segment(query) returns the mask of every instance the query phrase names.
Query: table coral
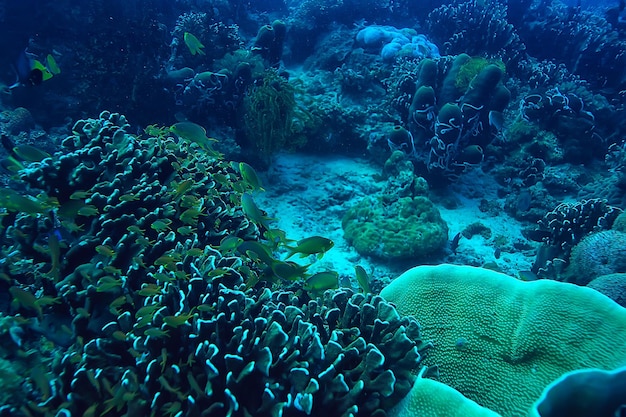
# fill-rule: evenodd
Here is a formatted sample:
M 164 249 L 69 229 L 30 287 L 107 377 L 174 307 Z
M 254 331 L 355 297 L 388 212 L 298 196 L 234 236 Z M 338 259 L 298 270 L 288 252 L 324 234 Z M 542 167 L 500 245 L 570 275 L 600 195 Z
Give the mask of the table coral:
M 546 386 L 566 372 L 585 367 L 612 369 L 626 364 L 626 310 L 596 291 L 575 285 L 548 280 L 524 282 L 494 271 L 465 266 L 440 265 L 416 267 L 406 272 L 382 290 L 381 296 L 396 305 L 399 313 L 414 315 L 423 327 L 424 336 L 435 340 L 435 345 L 424 362 L 429 365 L 438 364 L 440 371 L 440 380 L 479 404 L 506 416 L 524 416 Z

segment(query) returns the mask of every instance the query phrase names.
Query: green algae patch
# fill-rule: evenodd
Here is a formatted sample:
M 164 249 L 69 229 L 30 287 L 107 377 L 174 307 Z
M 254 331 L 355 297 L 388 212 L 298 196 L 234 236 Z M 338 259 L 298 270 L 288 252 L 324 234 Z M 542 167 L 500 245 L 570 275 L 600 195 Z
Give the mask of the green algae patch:
M 448 238 L 448 228 L 439 211 L 427 197 L 402 197 L 390 204 L 377 197 L 366 197 L 348 211 L 343 217 L 342 224 L 346 238 L 360 254 L 387 260 L 403 260 L 415 258 L 419 259 L 431 254 L 443 248 Z

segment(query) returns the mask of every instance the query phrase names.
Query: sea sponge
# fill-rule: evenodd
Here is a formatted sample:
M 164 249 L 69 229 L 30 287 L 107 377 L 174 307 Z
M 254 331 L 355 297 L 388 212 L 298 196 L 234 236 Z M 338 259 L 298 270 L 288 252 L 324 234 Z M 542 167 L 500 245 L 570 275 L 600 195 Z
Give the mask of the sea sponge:
M 615 230 L 607 230 L 590 234 L 581 240 L 572 250 L 568 272 L 571 276 L 571 280 L 577 284 L 581 285 L 585 285 L 595 278 L 603 275 L 626 272 L 626 233 Z
M 441 217 L 439 211 L 429 199 L 421 196 L 415 197 L 402 197 L 388 204 L 381 197 L 366 197 L 348 211 L 343 217 L 342 224 L 346 238 L 361 255 L 372 256 L 386 260 L 401 260 L 415 258 L 422 258 L 439 250 L 446 244 L 448 237 L 448 228 L 446 223 Z
M 383 289 L 380 295 L 395 305 L 400 314 L 415 316 L 421 324 L 423 337 L 434 340 L 435 344 L 422 364 L 440 366 L 440 380 L 479 404 L 506 416 L 523 417 L 546 386 L 566 372 L 587 367 L 611 369 L 626 365 L 626 310 L 596 291 L 571 284 L 548 280 L 524 282 L 494 271 L 466 266 L 441 265 L 437 266 L 420 266 L 409 270 Z

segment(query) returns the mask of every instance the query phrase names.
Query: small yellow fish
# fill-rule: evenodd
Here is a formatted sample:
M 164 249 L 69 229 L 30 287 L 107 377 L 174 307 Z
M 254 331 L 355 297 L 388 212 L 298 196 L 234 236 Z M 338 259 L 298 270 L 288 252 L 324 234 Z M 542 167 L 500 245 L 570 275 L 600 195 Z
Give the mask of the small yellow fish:
M 151 328 L 144 331 L 144 334 L 148 336 L 156 338 L 169 337 L 168 333 L 170 332 L 167 330 L 163 330 L 156 328 Z
M 206 137 L 206 130 L 201 126 L 192 122 L 180 122 L 170 126 L 170 131 L 182 139 L 191 142 L 198 144 L 202 148 L 209 151 L 212 151 L 211 144 L 217 140 Z
M 228 235 L 221 240 L 219 246 L 210 246 L 215 249 L 216 249 L 223 254 L 236 250 L 243 241 L 243 239 L 233 235 Z
M 241 197 L 241 206 L 244 213 L 248 218 L 253 223 L 266 229 L 269 229 L 269 225 L 268 221 L 275 220 L 274 218 L 270 218 L 266 216 L 263 212 L 256 204 L 250 194 L 244 193 Z
M 203 50 L 204 46 L 197 38 L 197 37 L 192 34 L 188 32 L 184 32 L 184 41 L 191 55 L 201 54 L 202 55 L 206 55 Z
M 357 281 L 362 291 L 367 294 L 367 293 L 371 293 L 370 284 L 370 278 L 369 276 L 363 267 L 359 265 L 355 265 L 355 272 Z
M 287 259 L 297 253 L 301 254 L 301 256 L 306 256 L 316 254 L 320 258 L 329 250 L 334 246 L 334 242 L 332 240 L 319 236 L 308 237 L 297 242 L 297 246 L 293 247 L 287 246 L 287 248 L 290 252 Z
M 108 257 L 114 257 L 116 253 L 114 249 L 107 245 L 97 245 L 95 249 L 98 254 Z
M 113 338 L 119 341 L 125 341 L 127 337 L 126 333 L 125 333 L 120 330 L 115 330 L 111 335 Z
M 176 184 L 175 189 L 173 192 L 172 197 L 175 200 L 177 200 L 189 191 L 193 187 L 194 183 L 194 181 L 190 179 L 188 179 L 180 182 L 181 183 Z
M 306 272 L 308 268 L 308 265 L 300 265 L 294 262 L 288 262 L 276 261 L 270 266 L 275 275 L 284 280 L 293 281 L 303 277 Z
M 317 273 L 307 278 L 303 286 L 303 290 L 310 291 L 319 292 L 324 291 L 328 289 L 334 289 L 338 288 L 338 273 L 335 271 L 326 271 Z
M 9 291 L 13 297 L 13 302 L 19 306 L 28 309 L 36 311 L 38 316 L 41 318 L 43 314 L 41 307 L 37 302 L 37 298 L 30 292 L 14 286 L 9 288 Z
M 30 162 L 39 162 L 46 158 L 50 157 L 50 154 L 35 147 L 27 144 L 23 144 L 17 146 L 13 148 L 13 152 L 23 160 Z
M 199 215 L 203 214 L 203 210 L 198 210 L 194 208 L 190 208 L 186 210 L 179 216 L 180 220 L 187 225 L 191 225 L 192 226 L 197 224 Z
M 89 204 L 87 204 L 79 209 L 77 212 L 78 215 L 89 217 L 87 216 L 95 216 L 99 214 L 99 211 L 97 207 L 93 205 Z
M 170 219 L 161 219 L 153 222 L 150 226 L 152 229 L 158 232 L 163 232 L 169 230 L 169 227 L 172 222 Z
M 139 236 L 135 241 L 136 244 L 140 246 L 147 247 L 154 245 L 155 241 L 154 240 L 150 240 L 147 238 L 143 236 Z
M 122 275 L 122 270 L 111 265 L 108 265 L 103 268 L 103 271 L 111 275 L 117 276 Z
M 145 231 L 145 230 L 140 228 L 136 225 L 132 225 L 127 227 L 127 231 L 131 233 L 136 233 L 134 234 L 142 235 Z
M 204 253 L 203 249 L 199 248 L 192 248 L 188 250 L 187 249 L 186 254 L 187 256 L 196 257 L 202 256 Z
M 239 170 L 243 179 L 248 183 L 252 190 L 259 190 L 264 191 L 262 186 L 261 181 L 253 167 L 248 164 L 244 162 L 239 162 Z
M 119 200 L 122 202 L 126 202 L 135 201 L 139 200 L 139 197 L 137 195 L 133 194 L 124 194 L 119 197 Z
M 140 296 L 148 297 L 162 294 L 161 289 L 162 291 L 162 287 L 155 284 L 143 284 L 141 289 L 137 292 Z
M 196 229 L 193 228 L 189 226 L 181 226 L 177 228 L 177 231 L 180 235 L 184 236 L 188 236 L 195 232 Z
M 149 304 L 151 305 L 144 306 L 140 308 L 135 312 L 135 316 L 138 317 L 144 317 L 148 316 L 151 318 L 157 310 L 161 308 L 162 306 L 158 304 Z
M 180 326 L 186 323 L 189 319 L 193 317 L 194 316 L 193 312 L 188 314 L 184 314 L 172 316 L 166 316 L 163 318 L 163 322 L 167 325 L 175 328 Z
M 104 276 L 98 280 L 96 287 L 96 292 L 109 292 L 121 288 L 122 284 L 122 280 L 111 276 Z

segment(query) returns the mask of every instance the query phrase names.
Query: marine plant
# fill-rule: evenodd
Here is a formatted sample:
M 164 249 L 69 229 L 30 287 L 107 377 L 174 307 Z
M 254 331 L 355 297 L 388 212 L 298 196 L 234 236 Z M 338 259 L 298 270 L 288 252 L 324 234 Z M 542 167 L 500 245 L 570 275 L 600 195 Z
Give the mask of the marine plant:
M 253 145 L 264 163 L 269 164 L 273 154 L 280 150 L 293 150 L 305 145 L 307 140 L 306 134 L 306 126 L 312 119 L 312 115 L 298 104 L 296 87 L 274 70 L 270 69 L 264 72 L 261 83 L 251 88 L 244 99 L 243 106 L 243 128 L 247 137 Z

